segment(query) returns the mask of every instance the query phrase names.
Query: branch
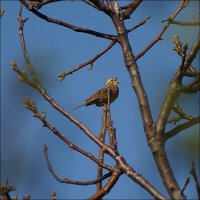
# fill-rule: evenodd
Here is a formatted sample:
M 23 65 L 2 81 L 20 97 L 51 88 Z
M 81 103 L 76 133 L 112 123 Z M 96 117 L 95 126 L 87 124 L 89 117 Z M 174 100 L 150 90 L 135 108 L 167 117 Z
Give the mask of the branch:
M 0 185 L 0 196 L 2 200 L 11 200 L 10 194 L 9 193 L 16 190 L 17 189 L 13 186 L 9 186 L 6 184 L 4 185 Z
M 90 185 L 95 184 L 111 176 L 112 172 L 109 172 L 103 176 L 98 178 L 94 180 L 86 181 L 77 181 L 66 178 L 62 179 L 55 174 L 57 173 L 55 173 L 53 168 L 49 160 L 48 155 L 48 150 L 46 145 L 44 145 L 43 150 L 45 157 L 46 162 L 48 167 L 48 169 L 52 175 L 58 182 L 67 184 L 82 185 Z
M 184 64 L 179 68 L 171 81 L 166 96 L 156 123 L 157 131 L 159 132 L 163 132 L 168 119 L 169 115 L 171 111 L 172 106 L 177 97 L 179 96 L 182 91 L 184 87 L 183 87 L 181 82 L 183 78 L 184 74 L 190 67 L 193 60 L 196 56 L 198 52 L 200 45 L 200 38 L 198 38 L 196 42 L 194 44 L 191 50 L 187 56 L 186 56 Z
M 105 139 L 107 124 L 107 110 L 105 109 L 103 109 L 102 124 L 102 126 L 100 134 L 98 136 L 99 140 L 103 142 L 104 143 L 105 143 Z M 101 147 L 99 150 L 99 155 L 98 157 L 99 161 L 104 162 L 104 151 Z M 103 172 L 103 168 L 100 166 L 98 166 L 97 173 L 97 178 L 101 177 Z M 97 183 L 96 188 L 97 186 L 97 192 L 99 192 L 102 188 L 102 182 L 98 182 L 100 183 Z
M 51 198 L 51 200 L 56 200 L 56 192 L 54 191 L 52 191 Z
M 102 198 L 104 196 L 109 193 L 109 192 L 113 187 L 114 186 L 121 175 L 121 172 L 117 170 L 117 167 L 113 172 L 110 178 L 104 187 L 99 191 L 95 194 L 93 195 L 89 198 L 87 199 L 90 200 L 94 200 L 98 199 L 98 200 Z
M 168 28 L 173 20 L 178 14 L 181 10 L 185 8 L 187 5 L 188 0 L 182 0 L 180 4 L 176 10 L 169 19 L 166 24 L 162 29 L 161 31 L 153 41 L 138 54 L 135 57 L 137 61 L 140 57 L 141 57 L 149 50 L 160 40 L 162 40 L 162 36 Z
M 137 24 L 133 27 L 127 30 L 128 33 L 132 31 L 146 23 L 147 20 L 151 18 L 146 16 L 141 22 Z
M 96 9 L 99 9 L 95 6 L 97 5 L 95 5 L 89 0 L 82 0 L 83 2 L 91 6 Z
M 86 66 L 90 64 L 92 64 L 100 57 L 109 50 L 115 45 L 117 41 L 115 40 L 111 42 L 108 47 L 107 47 L 97 54 L 92 58 L 89 60 L 81 64 L 75 68 L 74 68 L 67 72 L 64 72 L 58 75 L 58 78 L 61 80 L 63 80 L 66 76 L 75 72 Z
M 178 103 L 174 103 L 172 106 L 173 111 L 179 115 L 182 119 L 185 119 L 190 120 L 194 118 L 184 112 L 180 106 L 179 107 Z
M 80 32 L 85 33 L 99 37 L 111 40 L 115 40 L 116 38 L 116 36 L 108 34 L 95 31 L 90 29 L 78 27 L 68 23 L 54 18 L 48 17 L 48 16 L 43 14 L 35 9 L 34 8 L 34 7 L 29 5 L 26 1 L 27 0 L 20 0 L 21 2 L 26 8 L 37 16 L 46 21 L 52 23 L 68 28 L 76 32 Z
M 183 26 L 200 26 L 200 22 L 185 22 L 175 21 L 171 21 L 171 25 L 172 24 Z M 165 20 L 164 20 L 161 22 L 169 21 L 169 19 Z
M 198 52 L 200 48 L 200 38 L 199 36 L 196 40 L 189 53 L 187 57 L 186 55 L 184 66 L 184 71 L 185 73 L 190 66 L 194 59 L 197 55 Z
M 156 190 L 148 181 L 139 174 L 132 168 L 130 167 L 123 157 L 110 147 L 110 146 L 106 145 L 99 140 L 86 126 L 79 121 L 72 115 L 59 105 L 55 100 L 50 97 L 44 88 L 40 83 L 41 82 L 36 82 L 35 85 L 36 88 L 41 94 L 53 107 L 70 120 L 78 127 L 94 142 L 100 147 L 104 150 L 104 152 L 110 155 L 117 163 L 118 168 L 120 168 L 120 173 L 125 173 L 134 181 L 140 185 L 145 189 L 155 198 L 162 200 L 166 199 L 163 195 Z M 137 91 L 139 91 L 139 100 L 141 97 L 141 102 L 140 107 L 144 116 L 145 122 L 145 130 L 151 130 L 153 124 L 150 120 L 149 122 L 149 116 L 151 120 L 152 119 L 151 115 L 148 111 L 148 101 L 146 97 L 144 99 L 144 93 L 140 93 L 142 89 L 142 84 Z M 137 75 L 135 82 L 137 86 L 138 85 L 137 81 L 141 81 L 139 76 Z M 26 55 L 28 55 L 26 51 L 25 44 L 24 42 L 24 47 L 22 44 L 23 53 L 24 51 Z M 31 64 L 30 63 L 29 57 L 26 57 L 27 61 L 30 65 L 32 70 L 33 69 Z M 33 110 L 35 111 L 35 106 L 30 102 L 31 103 L 26 106 L 33 106 Z M 130 64 L 130 60 L 125 62 L 127 65 Z M 57 131 L 53 126 L 51 130 Z M 41 119 L 44 120 L 44 116 L 40 115 L 39 116 L 43 118 Z M 21 34 L 23 35 L 23 30 L 21 30 Z M 130 53 L 131 56 L 132 54 L 128 51 L 125 53 Z M 132 71 L 132 73 L 137 74 L 136 72 Z M 91 0 L 92 2 L 96 2 L 97 1 Z M 137 65 L 135 70 L 137 71 Z M 30 69 L 27 67 L 29 71 L 30 73 Z M 135 78 L 135 74 L 134 76 L 131 78 Z M 112 180 L 115 180 L 114 176 Z M 106 189 L 106 187 L 104 191 L 108 191 Z M 30 75 L 33 77 L 33 74 Z M 103 164 L 102 166 L 106 167 Z M 126 43 L 126 45 L 128 44 L 130 43 Z M 119 20 L 118 16 L 117 19 Z M 126 49 L 129 50 L 129 48 Z M 132 61 L 131 64 L 133 64 Z M 144 104 L 145 108 L 143 106 Z M 119 173 L 118 170 L 117 173 Z M 121 20 L 120 23 L 121 25 Z M 59 135 L 62 136 L 64 135 Z
M 113 12 L 112 11 L 108 6 L 104 4 L 104 0 L 89 0 L 90 2 L 96 6 L 98 10 L 102 11 L 106 14 L 109 15 Z
M 41 120 L 42 123 L 44 127 L 46 127 L 50 130 L 57 136 L 72 149 L 82 154 L 90 159 L 102 167 L 110 171 L 111 171 L 112 167 L 108 166 L 101 162 L 92 155 L 92 154 L 85 151 L 79 147 L 75 145 L 62 134 L 53 126 L 47 122 L 45 118 L 46 118 L 46 113 L 44 112 L 40 115 L 37 110 L 35 103 L 26 96 L 24 100 L 24 104 L 25 108 L 31 110 L 33 112 L 33 116 Z
M 187 176 L 184 184 L 181 190 L 182 195 L 183 194 L 185 189 L 186 189 L 187 186 L 190 180 L 189 176 Z
M 196 117 L 182 124 L 177 126 L 168 132 L 167 132 L 163 135 L 165 135 L 165 140 L 169 139 L 177 134 L 182 131 L 195 125 L 199 123 L 200 123 L 200 116 Z
M 131 14 L 133 13 L 142 2 L 142 0 L 134 0 L 134 1 L 127 6 L 126 5 L 126 9 L 123 13 L 123 19 L 125 19 L 123 20 L 130 19 Z
M 42 0 L 41 2 L 36 0 L 29 0 L 31 5 L 34 6 L 35 9 L 39 9 L 43 6 L 47 4 L 55 2 L 61 1 L 63 0 Z
M 196 190 L 198 195 L 198 199 L 200 199 L 200 186 L 196 172 L 194 162 L 193 160 L 192 164 L 192 168 L 190 172 L 193 177 L 195 184 Z

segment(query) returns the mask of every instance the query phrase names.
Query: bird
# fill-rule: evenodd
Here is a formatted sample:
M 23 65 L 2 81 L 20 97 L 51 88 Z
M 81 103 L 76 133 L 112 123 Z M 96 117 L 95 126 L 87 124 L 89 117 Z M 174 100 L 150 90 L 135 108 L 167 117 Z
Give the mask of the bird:
M 117 98 L 119 93 L 119 89 L 118 85 L 119 83 L 118 78 L 114 77 L 110 77 L 106 82 L 105 86 L 101 89 L 99 90 L 87 99 L 86 99 L 84 103 L 78 106 L 73 109 L 74 110 L 83 106 L 89 106 L 94 104 L 99 107 L 106 106 L 108 103 L 108 92 L 110 92 L 110 94 L 109 103 L 113 103 Z

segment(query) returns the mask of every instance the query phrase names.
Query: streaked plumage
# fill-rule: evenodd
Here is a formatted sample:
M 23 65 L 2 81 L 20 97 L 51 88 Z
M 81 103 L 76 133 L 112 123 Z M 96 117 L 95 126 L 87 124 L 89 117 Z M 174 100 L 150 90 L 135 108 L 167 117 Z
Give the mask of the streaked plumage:
M 118 78 L 112 77 L 114 78 L 109 78 L 106 83 L 105 87 L 101 89 L 94 94 L 92 96 L 85 100 L 84 104 L 81 105 L 73 109 L 76 109 L 83 106 L 87 106 L 95 104 L 95 105 L 100 107 L 108 104 L 108 91 L 110 91 L 110 103 L 114 102 L 118 96 L 119 92 L 118 83 L 119 83 L 117 79 Z

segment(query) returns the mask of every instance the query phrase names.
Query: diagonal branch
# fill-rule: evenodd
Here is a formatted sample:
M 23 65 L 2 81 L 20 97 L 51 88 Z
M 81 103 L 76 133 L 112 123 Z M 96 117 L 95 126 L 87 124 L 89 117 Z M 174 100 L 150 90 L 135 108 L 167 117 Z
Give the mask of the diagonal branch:
M 102 181 L 111 176 L 112 172 L 108 172 L 108 173 L 94 180 L 86 181 L 77 181 L 66 178 L 62 179 L 55 173 L 53 168 L 49 160 L 48 155 L 48 150 L 46 145 L 44 145 L 43 150 L 45 157 L 46 162 L 48 167 L 48 169 L 52 175 L 58 182 L 67 184 L 82 185 L 90 185 L 95 184 Z
M 108 45 L 110 46 L 108 46 L 100 52 L 94 56 L 94 57 L 87 61 L 74 68 L 67 72 L 64 72 L 58 75 L 58 78 L 61 80 L 63 80 L 66 76 L 75 72 L 90 64 L 92 64 L 100 57 L 113 47 L 116 43 L 117 41 L 115 40 L 113 41 Z
M 186 189 L 187 186 L 190 180 L 189 176 L 187 176 L 184 184 L 181 190 L 182 195 L 183 194 L 185 189 Z
M 37 16 L 46 21 L 52 23 L 68 28 L 76 32 L 80 32 L 85 33 L 99 37 L 111 40 L 115 40 L 116 38 L 116 36 L 108 34 L 95 31 L 90 29 L 78 27 L 68 23 L 54 18 L 48 17 L 48 16 L 43 14 L 35 9 L 34 7 L 29 5 L 26 1 L 27 0 L 20 0 L 21 2 L 26 8 Z
M 127 30 L 128 33 L 136 29 L 146 23 L 146 21 L 150 19 L 149 15 L 148 17 L 146 17 L 148 16 L 144 17 L 144 19 L 133 27 Z
M 182 124 L 177 126 L 168 132 L 167 132 L 163 135 L 165 135 L 165 140 L 169 139 L 176 135 L 182 131 L 195 125 L 200 123 L 200 116 L 199 116 L 197 117 L 196 117 Z
M 46 118 L 46 114 L 44 112 L 41 116 L 38 112 L 35 103 L 32 101 L 27 97 L 25 97 L 24 101 L 24 105 L 25 107 L 33 112 L 33 116 L 39 119 L 40 119 L 43 124 L 43 126 L 48 128 L 50 130 L 57 136 L 72 149 L 82 154 L 90 159 L 96 163 L 100 166 L 110 171 L 111 171 L 112 167 L 110 166 L 108 166 L 101 162 L 97 159 L 92 154 L 85 151 L 79 147 L 74 144 L 69 140 L 62 134 L 53 126 L 47 122 L 45 118 Z
M 136 58 L 137 61 L 140 57 L 141 57 L 148 51 L 160 40 L 162 40 L 162 37 L 165 32 L 168 28 L 173 20 L 178 14 L 179 12 L 185 8 L 187 4 L 187 0 L 182 0 L 180 4 L 176 10 L 169 19 L 166 24 L 162 29 L 161 31 L 153 41 L 149 43 L 149 45 L 142 50 L 139 54 L 137 54 L 135 58 Z

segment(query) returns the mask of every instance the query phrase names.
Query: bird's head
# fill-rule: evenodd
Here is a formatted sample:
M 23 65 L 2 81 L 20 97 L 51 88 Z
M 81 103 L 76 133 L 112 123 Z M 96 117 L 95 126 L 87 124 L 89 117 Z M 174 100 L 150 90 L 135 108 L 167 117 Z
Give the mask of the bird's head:
M 118 86 L 119 80 L 118 82 L 118 78 L 114 77 L 110 78 L 109 78 L 106 83 L 106 87 L 113 85 L 114 85 Z

